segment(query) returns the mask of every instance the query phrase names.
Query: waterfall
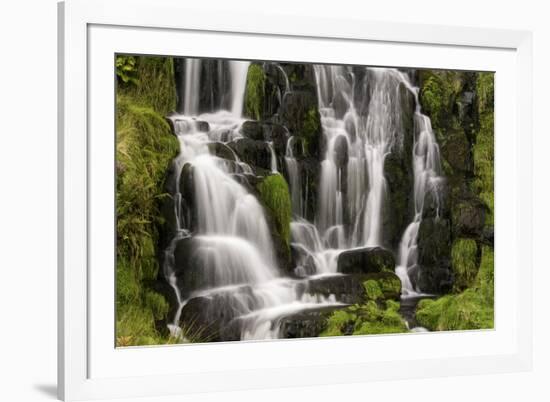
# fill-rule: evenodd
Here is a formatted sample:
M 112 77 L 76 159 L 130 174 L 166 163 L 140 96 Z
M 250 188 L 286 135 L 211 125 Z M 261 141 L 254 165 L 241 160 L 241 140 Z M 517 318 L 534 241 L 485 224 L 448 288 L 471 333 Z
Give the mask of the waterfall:
M 408 273 L 417 266 L 418 253 L 417 248 L 418 234 L 424 208 L 424 202 L 427 194 L 431 194 L 436 203 L 436 216 L 439 216 L 439 209 L 440 195 L 442 182 L 439 147 L 432 129 L 429 117 L 421 113 L 420 103 L 418 97 L 418 89 L 409 85 L 406 87 L 414 94 L 416 105 L 414 116 L 415 124 L 415 135 L 413 149 L 413 162 L 414 184 L 413 192 L 415 213 L 412 221 L 405 230 L 399 246 L 398 263 L 396 271 L 402 282 L 402 297 L 413 297 L 421 295 L 413 286 Z
M 242 114 L 248 62 L 227 62 L 231 76 L 230 100 L 230 110 L 213 110 L 199 115 L 197 98 L 201 80 L 200 60 L 186 59 L 184 114 L 170 116 L 180 143 L 180 152 L 174 161 L 175 170 L 172 196 L 175 202 L 174 212 L 177 228 L 176 234 L 166 249 L 163 268 L 165 277 L 174 290 L 179 304 L 177 312 L 168 328 L 174 336 L 182 336 L 179 324 L 186 305 L 194 298 L 205 298 L 220 301 L 220 308 L 229 309 L 230 318 L 228 325 L 237 323 L 240 329 L 240 339 L 260 339 L 277 338 L 279 334 L 278 324 L 281 318 L 295 312 L 327 306 L 340 305 L 334 298 L 306 294 L 303 281 L 283 276 L 277 264 L 273 242 L 263 207 L 246 186 L 239 180 L 240 176 L 252 173 L 251 167 L 240 161 L 232 150 L 233 162 L 215 156 L 208 144 L 222 142 L 227 143 L 242 137 L 240 129 L 244 121 Z M 186 258 L 197 284 L 195 288 L 183 291 L 178 276 L 175 256 L 178 243 L 192 241 L 193 249 Z M 193 227 L 184 218 L 182 207 L 184 197 L 192 197 L 196 218 Z M 180 183 L 184 170 L 192 173 L 191 194 L 186 194 Z M 271 174 L 277 174 L 277 158 L 272 143 L 268 143 L 271 154 Z M 204 122 L 208 123 L 208 131 L 204 130 Z
M 200 86 L 200 79 L 199 81 L 201 66 L 201 59 L 192 59 L 186 59 L 185 68 L 185 84 L 183 93 L 185 94 L 184 99 L 184 114 L 189 115 L 195 115 L 199 112 Z
M 341 305 L 332 294 L 322 296 L 308 293 L 308 281 L 327 276 L 338 276 L 338 257 L 344 250 L 389 245 L 384 236 L 383 218 L 387 202 L 388 185 L 384 169 L 387 155 L 402 151 L 405 133 L 401 123 L 403 114 L 400 89 L 404 86 L 415 98 L 413 153 L 412 157 L 414 216 L 404 231 L 399 246 L 396 273 L 402 281 L 402 296 L 417 295 L 408 274 L 417 264 L 418 234 L 427 193 L 437 202 L 442 181 L 438 147 L 429 118 L 421 113 L 417 89 L 412 86 L 408 77 L 395 69 L 320 65 L 313 65 L 314 69 L 324 147 L 319 159 L 320 175 L 307 177 L 308 168 L 301 164 L 304 153 L 296 149 L 303 145 L 299 132 L 288 136 L 282 166 L 278 166 L 273 137 L 265 141 L 270 157 L 270 174 L 278 174 L 279 168 L 286 174 L 291 194 L 292 218 L 290 227 L 295 276 L 282 272 L 269 224 L 270 220 L 248 181 L 255 169 L 243 162 L 227 144 L 242 138 L 243 106 L 249 62 L 239 61 L 220 61 L 211 69 L 218 78 L 204 83 L 204 69 L 199 59 L 185 59 L 185 75 L 178 84 L 184 97 L 182 114 L 170 115 L 181 150 L 174 161 L 172 193 L 177 230 L 166 249 L 163 268 L 164 276 L 174 290 L 179 306 L 169 328 L 174 335 L 181 336 L 180 323 L 188 303 L 201 298 L 217 305 L 213 314 L 222 310 L 227 328 L 237 324 L 240 339 L 266 339 L 280 337 L 280 322 L 294 313 Z M 184 269 L 191 270 L 192 283 L 182 282 L 176 250 L 186 244 L 192 244 Z M 317 200 L 313 220 L 306 219 L 308 180 L 317 180 Z M 211 92 L 220 98 L 208 101 L 209 108 L 199 102 L 202 85 L 217 87 Z M 225 159 L 217 156 L 213 146 L 220 146 L 231 155 Z M 284 68 L 274 63 L 285 77 L 285 94 L 291 90 Z M 230 86 L 220 84 L 229 73 Z M 192 218 L 187 204 L 192 204 Z
M 438 147 L 429 118 L 421 113 L 417 88 L 412 86 L 408 77 L 395 69 L 365 68 L 364 85 L 358 88 L 353 68 L 341 66 L 315 65 L 315 72 L 323 133 L 327 146 L 325 156 L 321 164 L 321 172 L 319 200 L 315 226 L 309 226 L 309 230 L 319 230 L 317 237 L 324 240 L 313 249 L 306 248 L 308 255 L 313 255 L 319 273 L 327 269 L 325 254 L 331 255 L 342 249 L 367 246 L 383 246 L 385 242 L 382 236 L 382 218 L 387 189 L 384 166 L 386 156 L 403 144 L 403 130 L 400 124 L 402 114 L 399 90 L 400 83 L 413 94 L 415 99 L 413 160 L 414 186 L 413 192 L 415 213 L 412 221 L 404 231 L 399 247 L 396 271 L 402 282 L 402 292 L 404 296 L 417 294 L 414 290 L 409 277 L 410 270 L 417 265 L 417 240 L 426 194 L 431 193 L 434 199 L 438 200 L 442 180 Z M 357 98 L 364 99 L 369 98 L 368 107 L 354 104 Z M 295 237 L 304 241 L 298 230 L 301 224 L 296 222 Z M 346 229 L 343 214 L 345 210 L 351 227 Z M 343 179 L 346 183 L 344 195 L 343 188 Z M 357 97 L 356 91 L 362 91 Z
M 229 61 L 230 68 L 231 84 L 231 113 L 235 116 L 242 116 L 244 96 L 245 91 L 246 87 L 246 80 L 249 64 L 251 63 L 243 61 Z
M 289 183 L 291 195 L 292 210 L 294 217 L 303 217 L 302 185 L 301 174 L 298 163 L 294 155 L 293 149 L 295 138 L 294 136 L 290 136 L 287 141 L 284 158 L 289 178 Z

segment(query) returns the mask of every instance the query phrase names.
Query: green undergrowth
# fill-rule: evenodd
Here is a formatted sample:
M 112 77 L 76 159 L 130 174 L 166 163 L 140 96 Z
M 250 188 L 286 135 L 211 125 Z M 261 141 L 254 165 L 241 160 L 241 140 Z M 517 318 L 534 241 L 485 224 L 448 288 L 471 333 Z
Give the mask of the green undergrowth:
M 489 329 L 494 328 L 494 259 L 493 250 L 485 245 L 482 249 L 481 263 L 473 286 L 456 295 L 447 295 L 435 300 L 427 299 L 421 300 L 417 307 L 416 318 L 419 324 L 431 330 L 456 330 Z
M 454 288 L 455 292 L 461 291 L 471 286 L 473 283 L 477 274 L 478 266 L 478 247 L 474 239 L 459 238 L 453 242 L 451 253 L 452 268 L 455 276 Z
M 366 301 L 364 304 L 356 304 L 344 309 L 338 310 L 331 314 L 327 321 L 327 326 L 320 336 L 361 335 L 399 333 L 408 332 L 407 325 L 399 313 L 400 303 L 394 300 L 384 298 L 384 286 L 387 286 L 374 279 L 371 279 L 364 282 Z
M 287 247 L 290 247 L 290 225 L 292 214 L 292 210 L 290 194 L 287 182 L 281 174 L 272 174 L 263 179 L 257 186 L 260 200 L 264 206 L 268 209 L 270 215 L 274 217 L 276 229 L 281 238 Z
M 253 63 L 249 67 L 247 77 L 245 100 L 245 114 L 251 118 L 258 120 L 261 120 L 262 114 L 264 94 L 265 94 L 265 87 L 266 75 L 261 65 Z
M 477 107 L 479 122 L 479 127 L 476 134 L 476 142 L 473 148 L 474 170 L 475 176 L 474 185 L 475 189 L 479 196 L 487 206 L 489 210 L 486 219 L 486 225 L 492 226 L 494 223 L 494 120 L 494 73 L 480 73 L 476 84 L 477 102 Z
M 116 312 L 117 346 L 123 346 L 156 344 L 170 342 L 155 329 L 155 321 L 164 319 L 168 311 L 168 303 L 162 295 L 148 288 L 145 284 L 156 279 L 159 269 L 157 257 L 158 227 L 163 223 L 159 209 L 162 198 L 168 196 L 163 190 L 166 171 L 171 161 L 178 154 L 179 144 L 164 117 L 165 113 L 175 107 L 175 92 L 169 92 L 168 87 L 173 91 L 173 74 L 169 74 L 172 59 L 162 58 L 136 57 L 136 70 L 135 79 L 117 87 L 116 108 L 116 203 L 117 223 Z

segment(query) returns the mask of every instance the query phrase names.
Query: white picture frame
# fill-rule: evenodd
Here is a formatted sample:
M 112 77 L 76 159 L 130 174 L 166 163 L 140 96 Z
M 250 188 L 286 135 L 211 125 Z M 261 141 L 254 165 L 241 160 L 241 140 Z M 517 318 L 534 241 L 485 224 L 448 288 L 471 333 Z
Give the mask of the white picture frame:
M 342 20 L 323 20 L 301 16 L 255 15 L 240 13 L 218 15 L 199 6 L 189 9 L 179 0 L 70 0 L 59 4 L 59 117 L 58 256 L 59 260 L 58 363 L 58 390 L 60 398 L 66 400 L 125 397 L 149 397 L 185 393 L 359 382 L 374 380 L 530 370 L 532 362 L 531 273 L 532 268 L 531 155 L 532 36 L 529 32 L 487 29 L 377 22 L 356 19 Z M 141 348 L 114 350 L 112 321 L 113 295 L 101 299 L 93 295 L 113 293 L 114 268 L 95 269 L 97 262 L 113 251 L 96 249 L 97 238 L 112 239 L 114 212 L 101 204 L 113 185 L 96 178 L 112 177 L 111 165 L 100 166 L 97 162 L 113 151 L 112 136 L 98 143 L 97 130 L 113 130 L 112 117 L 101 118 L 102 113 L 114 113 L 111 107 L 113 88 L 101 84 L 101 78 L 113 65 L 100 65 L 117 51 L 125 52 L 224 57 L 360 63 L 372 59 L 375 65 L 391 65 L 491 69 L 497 72 L 495 101 L 496 185 L 496 322 L 494 331 L 484 331 L 311 340 Z M 153 362 L 166 361 L 176 355 L 190 362 L 203 362 L 192 370 L 168 364 L 161 368 Z M 394 343 L 400 357 L 386 358 L 375 354 Z M 353 55 L 351 50 L 360 47 L 369 50 L 371 59 Z M 192 38 L 185 49 L 172 37 Z M 360 353 L 346 354 L 360 347 L 370 350 L 368 356 Z M 515 217 L 506 225 L 497 218 L 505 215 Z M 332 50 L 322 56 L 318 46 Z M 97 185 L 109 187 L 104 195 Z M 452 344 L 454 353 L 443 352 Z

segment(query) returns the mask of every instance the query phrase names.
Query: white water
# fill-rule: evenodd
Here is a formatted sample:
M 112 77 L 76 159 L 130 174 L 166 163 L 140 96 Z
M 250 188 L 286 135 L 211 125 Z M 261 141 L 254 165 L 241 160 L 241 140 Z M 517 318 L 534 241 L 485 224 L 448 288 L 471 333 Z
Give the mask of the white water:
M 439 202 L 441 186 L 444 179 L 441 175 L 439 148 L 432 129 L 430 119 L 421 113 L 420 104 L 418 97 L 418 88 L 414 88 L 409 85 L 409 90 L 415 95 L 416 108 L 414 116 L 415 122 L 415 139 L 413 148 L 414 198 L 415 215 L 412 221 L 406 229 L 402 237 L 399 248 L 398 265 L 395 270 L 402 282 L 402 297 L 415 297 L 421 294 L 410 282 L 409 271 L 417 266 L 418 254 L 417 246 L 419 229 L 422 219 L 422 215 L 424 208 L 424 202 L 427 194 L 431 194 L 437 205 L 436 215 L 439 216 Z
M 354 103 L 355 91 L 363 91 L 360 96 L 367 97 L 366 88 L 356 88 L 356 80 L 351 67 L 341 66 L 315 65 L 320 114 L 326 150 L 321 166 L 317 211 L 314 224 L 301 219 L 295 220 L 291 225 L 293 245 L 302 252 L 296 273 L 303 275 L 313 269 L 318 273 L 337 273 L 337 257 L 342 251 L 354 248 L 372 246 L 383 246 L 382 231 L 382 215 L 386 192 L 384 165 L 385 158 L 395 146 L 402 143 L 402 131 L 397 123 L 401 114 L 398 87 L 403 77 L 392 69 L 369 69 L 371 80 L 367 83 L 372 89 L 368 108 L 361 114 Z M 292 197 L 296 197 L 294 187 L 291 183 Z M 348 216 L 348 225 L 345 220 L 345 210 Z
M 394 69 L 367 68 L 367 86 L 356 87 L 356 79 L 350 67 L 318 65 L 315 69 L 322 128 L 326 150 L 321 164 L 315 220 L 311 222 L 305 219 L 307 175 L 303 184 L 300 164 L 294 154 L 295 136 L 288 139 L 284 159 L 291 194 L 293 217 L 291 228 L 292 246 L 298 251 L 296 275 L 306 278 L 337 274 L 337 258 L 342 251 L 367 246 L 384 246 L 382 219 L 387 188 L 383 165 L 387 155 L 402 146 L 403 140 L 399 86 L 403 83 L 416 97 L 414 152 L 413 156 L 415 217 L 404 232 L 399 248 L 396 272 L 402 282 L 403 296 L 417 295 L 410 281 L 409 272 L 417 263 L 417 239 L 426 193 L 432 192 L 436 201 L 441 181 L 438 150 L 429 119 L 421 114 L 416 89 L 412 87 L 407 76 Z M 255 197 L 235 178 L 235 174 L 251 173 L 252 169 L 235 156 L 236 164 L 230 164 L 211 153 L 207 144 L 214 142 L 228 142 L 242 137 L 240 131 L 248 62 L 228 62 L 231 78 L 230 111 L 219 110 L 199 115 L 200 60 L 186 60 L 183 115 L 171 116 L 182 148 L 175 161 L 178 178 L 186 163 L 193 166 L 194 192 L 198 226 L 190 234 L 178 205 L 175 209 L 179 231 L 166 251 L 164 271 L 178 298 L 180 307 L 170 328 L 177 335 L 181 312 L 188 300 L 194 297 L 222 298 L 234 311 L 235 319 L 241 323 L 241 339 L 265 339 L 278 337 L 281 318 L 300 311 L 338 304 L 333 295 L 327 298 L 311 295 L 301 289 L 304 281 L 283 277 L 277 265 L 272 239 L 263 209 Z M 183 296 L 177 285 L 174 266 L 174 251 L 178 242 L 191 235 L 197 245 L 194 257 L 201 261 L 206 285 Z M 273 144 L 269 142 L 272 173 L 278 174 L 277 157 Z M 197 130 L 196 120 L 207 121 L 210 126 L 208 133 Z M 370 98 L 369 105 L 356 105 L 354 99 L 365 99 L 368 94 Z M 182 197 L 177 179 L 174 197 L 178 202 Z M 287 80 L 285 94 L 290 90 Z
M 304 212 L 303 209 L 303 204 L 301 172 L 300 172 L 298 163 L 294 155 L 293 149 L 295 138 L 296 137 L 290 136 L 287 141 L 284 159 L 289 178 L 289 186 L 291 194 L 292 212 L 295 217 L 302 217 Z
M 181 330 L 178 326 L 183 308 L 192 297 L 221 298 L 233 311 L 235 320 L 240 321 L 241 339 L 262 339 L 278 337 L 280 318 L 296 312 L 326 305 L 339 305 L 333 297 L 312 296 L 299 290 L 304 288 L 302 281 L 282 277 L 276 262 L 272 240 L 263 209 L 256 198 L 242 185 L 235 180 L 234 173 L 251 173 L 251 167 L 237 160 L 237 171 L 224 160 L 210 153 L 208 143 L 216 141 L 228 142 L 242 137 L 240 127 L 244 121 L 242 117 L 243 99 L 249 62 L 229 62 L 231 77 L 231 111 L 217 111 L 196 116 L 186 111 L 197 111 L 199 106 L 196 100 L 184 99 L 184 114 L 171 116 L 180 144 L 180 153 L 174 162 L 176 167 L 175 200 L 182 200 L 179 178 L 185 164 L 191 164 L 193 173 L 193 194 L 198 223 L 192 235 L 193 255 L 188 257 L 200 262 L 200 275 L 205 286 L 183 296 L 177 284 L 174 254 L 177 243 L 192 234 L 187 229 L 178 205 L 175 209 L 178 231 L 166 252 L 164 271 L 178 298 L 179 308 L 170 328 L 174 335 L 180 336 Z M 186 65 L 184 96 L 197 96 L 200 82 L 200 64 L 187 60 Z M 277 173 L 277 161 L 273 145 L 269 144 L 272 156 L 271 171 Z M 209 132 L 200 132 L 196 120 L 209 122 Z

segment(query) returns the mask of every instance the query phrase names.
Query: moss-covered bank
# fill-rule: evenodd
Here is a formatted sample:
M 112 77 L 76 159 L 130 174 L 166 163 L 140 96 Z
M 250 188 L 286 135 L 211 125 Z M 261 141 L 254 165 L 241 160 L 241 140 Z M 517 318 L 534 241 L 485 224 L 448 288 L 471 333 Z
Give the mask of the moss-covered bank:
M 490 247 L 484 246 L 482 252 L 481 263 L 473 286 L 458 295 L 448 295 L 435 300 L 425 299 L 419 302 L 416 314 L 416 318 L 419 324 L 431 330 L 457 330 L 480 329 L 491 329 L 494 325 L 494 258 L 493 251 Z
M 118 75 L 116 106 L 116 175 L 117 249 L 116 278 L 116 333 L 118 346 L 157 344 L 167 342 L 155 328 L 155 321 L 165 318 L 169 307 L 165 298 L 146 285 L 157 278 L 159 268 L 158 259 L 158 227 L 163 223 L 159 209 L 162 198 L 167 196 L 163 189 L 165 174 L 170 162 L 177 154 L 179 145 L 164 117 L 167 112 L 173 110 L 176 101 L 173 78 L 172 58 L 140 57 L 132 58 L 134 62 L 127 61 L 130 56 L 118 56 L 126 59 L 125 63 L 117 61 L 117 65 L 133 66 L 133 70 L 124 72 L 134 78 L 125 81 Z
M 396 281 L 381 281 L 374 279 L 370 279 L 362 283 L 365 289 L 366 303 L 353 305 L 344 309 L 338 310 L 331 314 L 327 321 L 326 329 L 319 336 L 362 335 L 396 333 L 402 333 L 408 331 L 407 325 L 399 313 L 400 303 L 394 300 L 384 297 L 388 292 L 392 294 L 395 293 L 393 288 L 397 287 L 397 294 L 398 296 L 401 285 L 399 280 L 396 276 Z

